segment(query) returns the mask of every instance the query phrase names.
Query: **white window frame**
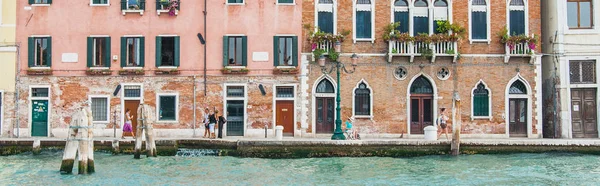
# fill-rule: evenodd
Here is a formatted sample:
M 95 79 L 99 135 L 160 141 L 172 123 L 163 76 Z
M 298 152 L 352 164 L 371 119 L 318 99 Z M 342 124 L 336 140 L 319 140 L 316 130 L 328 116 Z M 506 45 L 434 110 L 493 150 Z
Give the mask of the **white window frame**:
M 29 133 L 31 137 L 32 135 L 33 130 L 32 125 L 32 112 L 31 112 L 33 105 L 32 105 L 34 100 L 37 100 L 48 101 L 48 106 L 47 127 L 47 137 L 50 137 L 52 128 L 51 127 L 51 117 L 52 111 L 51 113 L 52 107 L 52 103 L 50 99 L 51 95 L 52 97 L 51 86 L 49 85 L 30 85 L 29 88 L 29 97 L 28 99 L 29 103 L 29 107 L 27 112 L 28 114 L 28 123 Z M 48 96 L 46 97 L 33 97 L 32 94 L 32 90 L 35 88 L 44 88 L 48 89 Z
M 369 84 L 367 83 L 365 79 L 361 79 L 352 90 L 352 117 L 355 118 L 367 118 L 371 119 L 374 117 L 373 114 L 373 90 Z M 361 83 L 363 83 L 367 86 L 365 87 L 370 90 L 369 97 L 370 101 L 369 105 L 370 109 L 369 111 L 369 115 L 356 115 L 355 111 L 356 111 L 355 105 L 356 106 L 355 101 L 356 103 L 355 95 L 356 97 L 356 92 L 355 92 L 359 87 Z
M 488 86 L 481 78 L 475 85 L 473 89 L 472 88 L 470 93 L 471 95 L 471 121 L 475 120 L 476 119 L 488 119 L 490 122 L 492 119 L 492 97 L 492 93 L 491 88 L 490 90 Z M 480 83 L 484 85 L 485 88 L 488 92 L 488 116 L 474 116 L 474 93 L 473 93 L 477 88 L 477 87 Z
M 357 0 L 352 0 L 353 2 L 353 6 L 352 10 L 353 15 L 352 17 L 353 29 L 352 27 L 353 33 L 353 43 L 365 41 L 363 42 L 369 42 L 374 43 L 375 39 L 375 16 L 376 16 L 375 12 L 375 8 L 376 0 L 371 0 L 371 2 L 370 6 L 368 5 L 357 5 Z M 368 6 L 370 7 L 371 17 L 371 38 L 357 38 L 357 34 L 356 27 L 357 25 L 356 20 L 357 10 L 363 6 L 367 7 Z
M 88 98 L 90 108 L 92 108 L 92 99 L 95 98 L 105 98 L 106 100 L 107 105 L 106 114 L 107 117 L 106 120 L 103 120 L 95 121 L 95 119 L 93 119 L 93 123 L 96 124 L 108 124 L 110 121 L 110 96 L 108 95 L 89 95 Z M 93 118 L 93 114 L 92 112 L 92 116 Z M 93 113 L 93 108 L 92 111 Z
M 225 0 L 225 4 L 227 5 L 234 6 L 241 6 L 246 4 L 246 0 L 242 0 L 244 1 L 241 3 L 229 3 L 228 0 Z
M 567 1 L 559 1 L 557 5 L 559 9 L 557 17 L 559 18 L 559 26 L 562 23 L 565 34 L 573 34 L 577 35 L 577 34 L 581 35 L 590 34 L 597 34 L 600 30 L 598 26 L 596 26 L 600 24 L 598 19 L 596 19 L 600 17 L 600 11 L 595 11 L 598 9 L 593 5 L 598 5 L 600 2 L 599 0 L 592 0 L 592 6 L 593 10 L 592 15 L 592 23 L 593 25 L 591 29 L 573 29 L 569 28 L 568 23 Z M 563 14 L 562 16 L 560 15 Z
M 131 38 L 133 38 L 134 40 L 133 41 L 135 45 L 135 39 L 136 39 L 140 39 L 140 46 L 138 46 L 139 50 L 137 53 L 138 57 L 137 59 L 140 60 L 139 54 L 140 56 L 141 47 L 144 47 L 144 51 L 146 47 L 141 45 L 141 38 L 145 38 L 144 37 L 143 35 L 123 35 L 125 36 L 121 36 L 126 38 L 125 41 L 126 42 L 125 45 L 127 45 L 127 40 Z M 127 66 L 127 65 L 129 61 L 127 60 L 129 55 L 129 50 L 126 50 L 126 66 L 121 68 L 124 69 L 142 69 L 146 66 L 144 63 L 144 66 Z M 140 63 L 142 62 L 140 61 L 139 61 Z M 120 45 L 122 45 L 121 43 Z
M 532 129 L 533 124 L 532 122 L 533 114 L 532 116 L 533 110 L 533 103 L 532 99 L 533 91 L 529 83 L 526 79 L 522 77 L 520 73 L 518 73 L 507 83 L 505 90 L 505 111 L 504 115 L 505 125 L 505 134 L 507 138 L 510 138 L 510 114 L 509 109 L 510 105 L 510 99 L 519 98 L 523 99 L 527 99 L 527 113 L 528 117 L 526 118 L 527 122 L 527 138 L 533 138 Z M 509 90 L 512 84 L 517 81 L 521 81 L 526 86 L 527 94 L 509 94 Z M 537 128 L 538 132 L 542 130 L 541 128 Z
M 157 93 L 156 96 L 156 122 L 159 123 L 178 123 L 179 121 L 179 93 Z M 161 120 L 160 117 L 160 108 L 161 110 L 160 100 L 161 96 L 175 96 L 175 120 Z
M 107 67 L 95 66 L 97 62 L 96 59 L 96 39 L 99 38 L 104 38 L 109 39 L 109 36 L 107 35 L 103 35 L 101 36 L 89 36 L 92 38 L 93 46 L 93 54 L 92 63 L 94 67 L 90 67 L 90 69 L 109 69 L 109 67 Z
M 222 91 L 223 103 L 222 110 L 221 112 L 223 117 L 227 120 L 228 120 L 227 115 L 227 101 L 232 100 L 243 100 L 244 102 L 244 113 L 243 124 L 244 136 L 248 136 L 248 128 L 247 130 L 248 122 L 248 89 L 247 84 L 243 83 L 224 83 L 223 86 L 223 93 Z M 244 87 L 244 97 L 229 97 L 227 96 L 227 92 L 229 87 Z M 223 136 L 226 137 L 228 136 L 226 130 L 227 132 L 227 126 L 226 124 L 223 128 Z
M 159 38 L 160 36 L 160 40 L 161 39 L 165 37 L 170 37 L 174 38 L 179 36 L 180 35 L 172 34 L 168 34 L 164 35 L 158 35 Z M 175 66 L 159 66 L 156 68 L 161 69 L 176 69 L 179 67 Z M 173 49 L 175 53 L 175 50 L 176 46 L 175 45 Z M 156 45 L 155 47 L 155 52 L 156 50 Z M 174 63 L 175 65 L 175 60 Z M 179 53 L 181 53 L 180 51 Z
M 481 5 L 475 6 L 471 4 L 473 0 L 469 0 L 468 5 L 468 11 L 469 9 L 468 18 L 468 24 L 469 40 L 470 44 L 474 43 L 475 42 L 480 43 L 478 42 L 490 44 L 491 40 L 490 38 L 491 30 L 490 14 L 491 14 L 490 4 L 490 0 L 485 0 L 486 4 L 485 8 L 486 12 L 487 33 L 487 39 L 473 39 L 472 18 L 472 12 L 477 9 L 481 9 L 482 7 Z
M 410 20 L 410 8 L 411 0 L 406 0 L 409 5 L 405 7 L 397 6 L 394 5 L 396 0 L 391 0 L 391 5 L 390 3 L 391 9 L 391 13 L 390 11 L 391 18 L 391 22 L 389 23 L 394 23 L 396 22 L 395 17 L 395 12 L 409 12 L 409 18 Z M 412 23 L 409 19 L 409 28 Z M 401 24 L 403 24 L 402 22 Z
M 273 120 L 272 124 L 272 128 L 275 129 L 276 123 L 276 116 L 277 118 L 276 107 L 277 101 L 293 101 L 294 107 L 294 111 L 293 109 L 294 115 L 294 120 L 293 118 L 294 124 L 294 134 L 297 129 L 296 123 L 297 121 L 297 115 L 296 117 L 297 110 L 296 106 L 297 102 L 296 101 L 296 97 L 297 85 L 295 84 L 275 84 L 273 87 L 273 100 L 272 104 L 273 109 L 272 110 L 273 116 L 272 120 Z M 294 97 L 289 98 L 285 98 L 277 97 L 277 88 L 280 87 L 292 87 L 293 89 L 293 95 Z
M 144 103 L 144 85 L 141 83 L 120 83 L 122 91 L 121 89 L 120 93 L 121 97 L 121 102 L 120 106 L 122 109 L 121 108 L 120 119 L 120 124 L 123 124 L 125 121 L 125 117 L 123 117 L 125 114 L 125 101 L 128 100 L 134 100 L 140 101 L 140 105 L 142 103 Z M 140 92 L 140 96 L 138 97 L 125 97 L 125 87 L 128 86 L 139 86 Z
M 92 2 L 95 0 L 90 0 L 90 4 L 88 5 L 93 6 L 110 6 L 110 0 L 107 0 L 107 3 L 105 4 L 96 4 Z
M 333 16 L 333 33 L 337 33 L 337 0 L 332 0 L 333 2 L 332 6 Z M 319 0 L 315 0 L 315 16 L 314 14 L 315 20 L 314 19 L 315 27 L 315 32 L 317 31 L 318 23 L 318 15 L 320 7 L 319 4 Z
M 229 66 L 229 65 L 224 67 L 224 68 L 237 69 L 242 69 L 247 67 L 248 63 L 244 66 L 245 65 L 233 66 Z M 243 34 L 225 34 L 225 36 L 232 37 L 242 37 L 246 36 L 247 38 L 247 35 Z M 246 44 L 245 42 L 246 46 L 248 46 L 247 42 Z M 229 51 L 229 46 L 228 45 L 228 49 Z M 244 45 L 244 43 L 241 44 Z M 229 53 L 228 51 L 228 56 L 229 54 Z M 242 58 L 244 57 L 243 55 Z M 243 43 L 243 40 L 242 41 Z
M 145 9 L 141 10 L 143 9 L 137 10 L 131 10 L 127 9 L 129 8 L 129 1 L 126 1 L 126 7 L 128 7 L 124 10 L 122 10 L 122 15 L 124 16 L 128 13 L 138 13 L 143 16 Z M 141 0 L 138 0 L 138 4 L 140 1 Z M 147 3 L 149 3 L 148 1 Z
M 513 8 L 517 6 L 510 6 L 510 2 L 513 0 L 506 0 L 506 6 L 507 4 L 506 11 L 506 29 L 508 30 L 508 34 L 509 36 L 511 35 L 510 30 L 510 11 L 514 9 L 515 10 L 521 9 L 519 8 Z M 529 35 L 529 17 L 528 4 L 528 0 L 523 0 L 524 4 L 523 9 L 524 7 L 525 23 L 524 21 L 525 31 L 524 35 Z
M 276 5 L 289 6 L 297 5 L 296 4 L 296 0 L 293 0 L 292 3 L 279 3 L 279 0 L 276 0 Z
M 312 101 L 311 122 L 312 132 L 310 132 L 314 135 L 317 135 L 316 130 L 316 119 L 317 113 L 316 102 L 316 98 L 321 97 L 328 97 L 333 98 L 335 104 L 337 102 L 337 98 L 336 95 L 338 91 L 337 90 L 337 82 L 332 77 L 327 74 L 323 74 L 313 82 L 312 89 L 312 98 L 311 96 Z M 325 79 L 329 81 L 333 86 L 334 88 L 334 92 L 332 93 L 317 93 L 317 87 L 321 81 L 325 80 Z M 337 117 L 338 112 L 334 109 L 334 118 L 338 118 Z M 335 126 L 334 124 L 334 128 L 335 130 Z
M 435 5 L 434 7 L 435 0 L 425 0 L 428 4 L 427 8 L 428 10 L 428 16 L 429 22 L 428 20 L 429 28 L 429 35 L 431 35 L 436 31 L 433 29 L 435 18 Z M 415 36 L 414 29 L 414 12 L 416 8 L 422 8 L 420 7 L 416 7 L 414 6 L 415 0 L 407 0 L 408 4 L 409 20 L 409 32 L 408 32 L 411 36 Z M 447 20 L 449 23 L 453 23 L 453 0 L 446 0 L 447 5 L 448 3 L 447 10 Z M 392 15 L 391 13 L 392 19 L 390 20 L 394 21 L 394 19 L 393 14 L 395 6 L 393 6 L 394 2 L 394 0 L 392 0 L 391 3 L 392 11 Z M 488 37 L 489 39 L 489 34 Z

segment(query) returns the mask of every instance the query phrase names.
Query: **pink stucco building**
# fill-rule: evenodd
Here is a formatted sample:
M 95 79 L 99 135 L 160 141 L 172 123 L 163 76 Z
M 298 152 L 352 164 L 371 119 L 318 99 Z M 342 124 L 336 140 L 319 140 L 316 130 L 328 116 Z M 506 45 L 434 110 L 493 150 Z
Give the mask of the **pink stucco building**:
M 268 127 L 270 135 L 275 124 L 284 126 L 287 134 L 297 134 L 297 91 L 299 83 L 298 70 L 299 53 L 302 43 L 302 0 L 209 0 L 169 0 L 88 0 L 70 1 L 30 0 L 17 2 L 17 42 L 21 43 L 18 90 L 19 94 L 18 117 L 18 127 L 13 127 L 12 132 L 21 136 L 65 136 L 72 112 L 87 103 L 91 104 L 95 123 L 98 128 L 95 133 L 100 136 L 113 136 L 113 127 L 117 128 L 116 136 L 120 136 L 126 110 L 135 111 L 140 103 L 148 104 L 155 109 L 157 136 L 201 136 L 204 131 L 204 109 L 209 108 L 224 113 L 229 121 L 224 128 L 223 136 L 243 136 L 264 135 L 264 128 Z

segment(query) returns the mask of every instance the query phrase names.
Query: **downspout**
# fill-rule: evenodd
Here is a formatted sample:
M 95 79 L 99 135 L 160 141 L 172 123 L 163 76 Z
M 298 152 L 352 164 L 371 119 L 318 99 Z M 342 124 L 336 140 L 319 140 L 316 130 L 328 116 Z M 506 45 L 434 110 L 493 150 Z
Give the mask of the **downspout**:
M 204 79 L 204 96 L 208 95 L 207 94 L 207 59 L 206 54 L 207 56 L 207 38 L 208 40 L 207 33 L 207 1 L 209 0 L 204 0 L 204 12 L 203 10 L 204 16 L 204 36 L 205 40 L 204 49 L 204 75 L 203 73 Z
M 196 135 L 196 117 L 196 75 L 194 75 L 193 78 L 193 85 L 194 83 L 193 90 L 193 136 L 191 137 L 195 137 Z
M 16 123 L 17 132 L 16 137 L 18 138 L 20 137 L 19 120 L 20 117 L 18 116 L 19 112 L 19 88 L 16 86 L 19 85 L 20 69 L 20 44 L 18 43 L 16 44 L 17 54 L 16 68 L 15 87 L 15 99 L 14 97 L 15 103 L 15 111 Z M 13 131 L 14 133 L 14 128 Z

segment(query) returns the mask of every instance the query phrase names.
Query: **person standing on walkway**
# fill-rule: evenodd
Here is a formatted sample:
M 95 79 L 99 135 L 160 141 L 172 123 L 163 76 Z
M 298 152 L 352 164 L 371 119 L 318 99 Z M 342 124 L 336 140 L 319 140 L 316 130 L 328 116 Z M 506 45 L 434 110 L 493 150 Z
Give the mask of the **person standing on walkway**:
M 209 122 L 208 127 L 209 125 L 209 138 L 214 139 L 215 137 L 215 125 L 217 121 L 216 116 L 216 115 L 218 112 L 219 111 L 215 110 L 209 115 Z
M 440 108 L 440 115 L 437 120 L 437 123 L 440 128 L 438 134 L 438 140 L 441 135 L 443 130 L 444 134 L 445 133 L 447 140 L 449 140 L 447 129 L 447 122 L 448 118 L 445 113 L 446 109 L 447 108 Z
M 132 121 L 133 117 L 129 108 L 127 108 L 125 114 L 125 122 L 123 126 L 123 131 L 122 138 L 123 140 L 126 133 L 130 133 L 130 134 L 135 140 L 135 134 L 133 132 Z
M 203 121 L 204 125 L 204 136 L 202 137 L 206 138 L 209 134 L 209 125 L 208 127 L 209 121 L 209 109 L 207 108 L 205 108 L 204 113 L 204 117 Z
M 218 116 L 217 119 L 218 119 L 217 123 L 218 121 L 218 132 L 217 137 L 220 139 L 222 139 L 222 132 L 224 125 L 227 121 L 223 116 L 224 115 L 218 114 L 218 111 L 216 111 Z

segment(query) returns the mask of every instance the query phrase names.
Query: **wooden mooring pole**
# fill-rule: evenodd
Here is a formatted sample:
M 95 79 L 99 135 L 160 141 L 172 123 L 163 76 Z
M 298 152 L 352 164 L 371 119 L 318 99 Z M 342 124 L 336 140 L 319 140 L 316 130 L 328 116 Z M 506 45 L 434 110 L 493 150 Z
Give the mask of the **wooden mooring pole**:
M 148 105 L 141 103 L 137 111 L 138 118 L 138 123 L 136 133 L 136 138 L 134 158 L 139 159 L 141 155 L 142 147 L 142 136 L 145 135 L 146 139 L 146 145 L 147 157 L 157 157 L 156 147 L 155 143 L 151 117 L 152 112 Z
M 90 110 L 89 105 L 75 112 L 72 117 L 69 127 L 67 140 L 60 169 L 60 174 L 68 174 L 72 173 L 75 158 L 78 156 L 79 160 L 78 170 L 79 174 L 87 174 L 95 172 L 93 151 L 93 127 L 91 110 Z
M 459 151 L 460 145 L 460 134 L 462 122 L 461 121 L 461 110 L 460 97 L 459 97 L 457 92 L 456 91 L 454 96 L 453 121 L 453 135 L 451 145 L 451 155 L 456 156 L 460 154 L 460 149 Z

